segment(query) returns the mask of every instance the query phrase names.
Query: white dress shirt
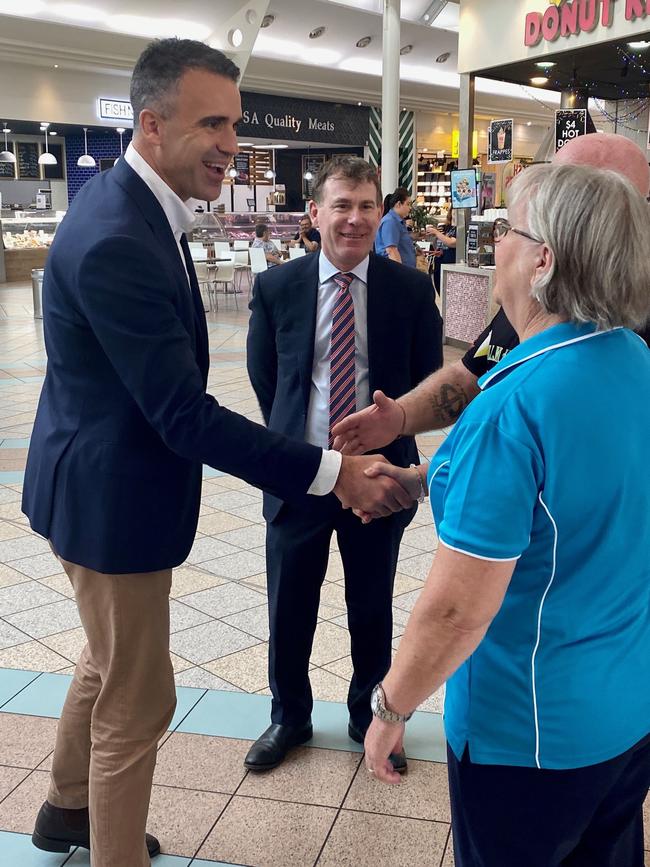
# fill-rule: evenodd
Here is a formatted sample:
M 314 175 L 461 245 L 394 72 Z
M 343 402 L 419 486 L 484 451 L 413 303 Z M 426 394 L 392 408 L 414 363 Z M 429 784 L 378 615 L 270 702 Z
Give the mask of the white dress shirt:
M 182 264 L 186 274 L 187 269 L 180 241 L 183 234 L 192 230 L 195 223 L 195 215 L 178 196 L 137 151 L 131 142 L 128 146 L 123 158 L 149 188 L 160 204 L 173 232 Z M 340 470 L 342 457 L 338 452 L 324 450 L 318 471 L 307 493 L 317 495 L 329 494 L 336 483 Z

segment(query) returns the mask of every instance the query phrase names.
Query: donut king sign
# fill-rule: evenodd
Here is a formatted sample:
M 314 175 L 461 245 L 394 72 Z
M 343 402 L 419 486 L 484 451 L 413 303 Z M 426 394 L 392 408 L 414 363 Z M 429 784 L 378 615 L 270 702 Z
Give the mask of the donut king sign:
M 549 0 L 549 5 L 545 12 L 532 12 L 527 14 L 525 22 L 525 33 L 524 42 L 527 47 L 537 46 L 541 41 L 554 42 L 559 38 L 565 38 L 578 35 L 583 32 L 592 32 L 599 25 L 606 28 L 611 27 L 617 10 L 623 6 L 623 0 Z M 633 21 L 650 16 L 650 0 L 624 0 L 626 21 Z

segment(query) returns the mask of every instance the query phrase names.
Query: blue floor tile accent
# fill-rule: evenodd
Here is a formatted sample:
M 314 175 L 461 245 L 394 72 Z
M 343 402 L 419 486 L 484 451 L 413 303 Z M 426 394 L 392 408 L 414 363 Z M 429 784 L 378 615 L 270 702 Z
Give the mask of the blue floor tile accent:
M 202 475 L 203 479 L 213 478 L 220 477 L 226 474 L 222 472 L 207 465 L 203 465 L 203 471 Z
M 224 691 L 208 690 L 206 694 L 178 728 L 179 732 L 253 740 L 269 725 L 271 697 Z
M 45 717 L 59 718 L 71 680 L 71 675 L 43 673 L 25 689 L 1 708 L 2 712 Z
M 13 449 L 28 448 L 30 444 L 30 438 L 23 438 L 21 439 L 4 439 L 0 444 L 0 448 L 7 449 Z
M 176 686 L 177 704 L 175 712 L 168 730 L 174 730 L 184 718 L 203 697 L 207 691 L 206 689 L 187 687 L 182 687 Z
M 0 863 L 9 867 L 61 867 L 65 863 L 71 863 L 69 859 L 69 853 L 59 854 L 43 852 L 33 846 L 30 835 L 13 833 L 13 832 L 0 831 Z
M 208 865 L 208 867 L 216 867 L 217 862 L 204 862 L 192 861 L 191 856 L 178 856 L 161 854 L 152 861 L 152 867 L 189 867 L 190 863 L 193 865 L 202 864 Z M 73 855 L 65 863 L 66 867 L 90 867 L 89 851 L 78 848 Z
M 0 484 L 8 485 L 17 484 L 22 484 L 24 481 L 24 471 L 2 471 L 0 474 Z
M 38 672 L 9 669 L 0 669 L 0 707 L 9 701 L 18 693 L 39 676 Z

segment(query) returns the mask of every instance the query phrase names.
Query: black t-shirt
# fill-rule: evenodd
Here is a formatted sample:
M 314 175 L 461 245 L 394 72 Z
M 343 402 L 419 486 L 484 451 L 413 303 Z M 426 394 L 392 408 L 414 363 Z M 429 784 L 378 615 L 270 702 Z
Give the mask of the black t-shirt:
M 474 343 L 463 357 L 462 361 L 466 368 L 478 378 L 482 376 L 490 370 L 512 349 L 519 344 L 519 337 L 501 308 L 488 326 L 479 336 Z M 650 348 L 650 321 L 644 329 L 638 330 L 639 334 Z
M 320 246 L 321 242 L 321 237 L 319 232 L 316 228 L 312 227 L 307 233 L 307 238 L 309 241 L 318 243 Z M 304 247 L 304 243 L 302 239 L 300 239 L 300 231 L 294 235 L 293 240 L 300 240 L 300 247 Z

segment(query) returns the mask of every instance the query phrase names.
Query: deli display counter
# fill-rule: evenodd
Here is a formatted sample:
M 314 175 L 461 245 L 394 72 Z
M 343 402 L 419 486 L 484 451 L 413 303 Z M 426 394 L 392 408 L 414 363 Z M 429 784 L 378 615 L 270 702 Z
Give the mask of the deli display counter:
M 17 211 L 3 210 L 0 214 L 0 228 L 4 250 L 5 279 L 10 282 L 30 280 L 32 270 L 44 267 L 48 252 L 58 226 L 65 215 L 64 211 L 54 212 L 50 210 L 34 211 Z
M 240 240 L 255 241 L 255 226 L 259 223 L 268 224 L 271 238 L 280 241 L 289 241 L 297 234 L 300 219 L 304 216 L 304 212 L 245 212 L 241 213 L 228 213 L 218 214 L 223 224 L 229 241 Z

